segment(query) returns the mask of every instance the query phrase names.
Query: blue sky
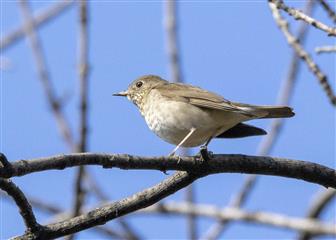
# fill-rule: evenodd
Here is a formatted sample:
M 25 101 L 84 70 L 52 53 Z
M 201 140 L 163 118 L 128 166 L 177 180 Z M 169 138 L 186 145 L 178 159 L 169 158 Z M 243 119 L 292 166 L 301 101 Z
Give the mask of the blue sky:
M 152 156 L 166 155 L 173 149 L 172 145 L 164 142 L 149 130 L 137 109 L 125 99 L 112 97 L 112 93 L 125 89 L 132 80 L 144 74 L 157 74 L 169 80 L 169 71 L 163 23 L 163 3 L 156 1 L 147 2 L 127 1 L 123 2 L 105 1 L 91 1 L 90 6 L 90 60 L 89 152 L 125 153 Z M 179 3 L 179 15 L 182 69 L 185 82 L 219 93 L 229 100 L 254 104 L 274 104 L 281 81 L 285 77 L 292 51 L 282 34 L 276 26 L 266 1 L 195 1 Z M 31 52 L 26 40 L 22 40 L 0 55 L 10 61 L 10 68 L 1 72 L 1 151 L 11 160 L 27 159 L 70 152 L 58 133 L 54 118 L 50 112 L 36 72 Z M 288 120 L 271 155 L 314 162 L 335 168 L 335 112 L 317 81 L 303 63 L 291 104 L 297 115 Z M 74 6 L 58 18 L 40 28 L 38 32 L 43 44 L 52 80 L 59 96 L 69 95 L 65 110 L 75 136 L 78 137 L 78 76 L 77 71 L 78 9 Z M 252 211 L 269 211 L 299 217 L 304 216 L 313 196 L 321 187 L 298 180 L 261 176 L 245 208 Z M 69 210 L 72 203 L 75 168 L 62 171 L 49 171 L 12 179 L 27 195 L 40 198 Z M 112 199 L 119 199 L 155 184 L 166 177 L 161 172 L 143 171 L 108 170 L 90 166 L 90 170 Z M 237 192 L 246 177 L 240 174 L 218 174 L 198 180 L 195 185 L 197 202 L 225 206 L 233 193 Z M 147 238 L 186 238 L 185 218 L 179 217 L 137 216 L 128 217 L 134 228 Z M 247 238 L 264 239 L 273 238 L 286 239 L 296 237 L 296 232 L 248 224 L 233 223 L 223 236 L 227 239 Z M 310 27 L 306 48 L 330 79 L 331 84 L 335 89 L 335 55 L 328 54 L 316 55 L 313 51 L 316 46 L 335 44 L 335 40 L 321 31 Z M 262 137 L 253 137 L 244 139 L 214 140 L 208 148 L 215 153 L 231 153 L 254 154 Z M 23 233 L 24 227 L 15 205 L 2 199 L 1 208 L 1 239 Z M 1 38 L 23 21 L 15 1 L 1 1 Z M 317 5 L 313 16 L 329 25 L 333 25 L 321 8 Z M 214 221 L 209 219 L 203 219 L 199 221 L 199 233 L 203 234 Z M 52 1 L 34 1 L 31 8 L 38 10 L 51 5 Z M 322 219 L 328 220 L 335 219 L 335 201 L 333 207 L 328 208 Z M 80 234 L 81 239 L 97 239 L 101 236 L 88 230 Z M 36 210 L 37 219 L 43 224 L 51 217 Z M 176 201 L 183 200 L 185 194 L 183 190 L 168 198 Z M 266 129 L 271 120 L 259 120 L 252 123 Z M 291 29 L 297 29 L 297 23 L 283 14 L 290 22 Z M 286 1 L 291 6 L 302 7 L 302 2 Z M 94 198 L 90 197 L 89 204 L 94 204 Z

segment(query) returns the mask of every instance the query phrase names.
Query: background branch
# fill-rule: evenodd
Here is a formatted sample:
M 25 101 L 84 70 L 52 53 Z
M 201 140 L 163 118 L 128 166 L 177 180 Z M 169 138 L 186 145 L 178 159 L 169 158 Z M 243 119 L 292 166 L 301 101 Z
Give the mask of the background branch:
M 321 22 L 317 21 L 317 20 L 294 8 L 288 7 L 287 4 L 286 6 L 282 0 L 269 0 L 269 2 L 274 4 L 275 5 L 277 9 L 281 9 L 288 13 L 288 14 L 292 16 L 297 20 L 302 20 L 316 28 L 326 32 L 330 36 L 336 36 L 336 28 L 330 27 Z
M 36 14 L 36 17 L 31 17 L 33 18 L 32 22 L 33 22 L 35 28 L 37 28 L 52 20 L 56 17 L 63 13 L 66 10 L 74 3 L 74 0 L 65 0 L 56 3 L 50 7 Z M 0 44 L 0 48 L 2 52 L 15 43 L 19 40 L 24 37 L 25 33 L 25 28 L 26 28 L 23 23 L 23 26 L 21 26 L 13 30 L 2 38 L 1 37 Z
M 80 107 L 79 130 L 79 142 L 77 148 L 77 152 L 83 152 L 87 151 L 87 143 L 88 115 L 87 111 L 88 97 L 88 76 L 89 72 L 88 53 L 88 12 L 87 0 L 82 0 L 78 2 L 79 16 L 79 26 L 80 30 L 79 39 L 79 75 L 80 97 Z M 80 166 L 77 172 L 74 187 L 74 192 L 73 215 L 74 217 L 80 214 L 83 203 L 84 205 L 86 191 L 84 190 L 83 180 L 86 174 L 86 170 L 84 166 Z M 70 235 L 67 239 L 69 240 L 74 239 L 74 235 Z
M 61 109 L 61 103 L 57 98 L 53 87 L 50 78 L 42 48 L 40 41 L 37 34 L 35 30 L 34 20 L 31 14 L 28 4 L 25 0 L 19 0 L 19 4 L 21 12 L 23 19 L 25 32 L 29 40 L 38 73 L 43 86 L 44 91 L 46 95 L 48 103 L 56 120 L 59 129 L 65 142 L 67 143 L 70 149 L 74 149 L 75 146 L 72 134 L 70 129 L 69 124 L 64 115 Z
M 336 46 L 323 46 L 321 47 L 317 47 L 315 48 L 315 52 L 319 54 L 322 53 L 335 53 L 336 51 Z
M 319 66 L 315 63 L 311 57 L 304 49 L 294 36 L 293 36 L 289 30 L 288 26 L 288 22 L 282 18 L 276 4 L 272 3 L 274 2 L 273 0 L 269 0 L 269 6 L 272 12 L 274 19 L 278 26 L 284 34 L 288 42 L 293 48 L 296 52 L 306 63 L 309 68 L 313 73 L 319 81 L 320 84 L 324 90 L 329 99 L 332 104 L 332 105 L 336 106 L 336 96 L 335 96 L 331 86 L 329 83 L 327 78 L 325 74 L 320 70 Z
M 162 203 L 156 204 L 135 213 L 150 213 L 173 214 L 193 214 L 200 217 L 207 217 L 214 218 L 221 221 L 242 221 L 250 223 L 254 223 L 289 229 L 297 231 L 302 231 L 313 234 L 319 234 L 336 235 L 336 229 L 334 224 L 330 223 L 322 223 L 322 222 L 310 219 L 289 217 L 281 214 L 262 212 L 250 212 L 237 208 L 233 208 L 229 207 L 221 209 L 212 205 L 183 203 L 173 202 L 166 203 Z

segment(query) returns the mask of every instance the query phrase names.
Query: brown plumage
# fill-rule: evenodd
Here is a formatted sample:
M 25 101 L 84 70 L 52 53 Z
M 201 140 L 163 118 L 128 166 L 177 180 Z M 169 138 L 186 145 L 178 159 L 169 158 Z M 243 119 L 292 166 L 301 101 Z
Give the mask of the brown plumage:
M 213 137 L 224 138 L 229 138 L 253 136 L 267 134 L 264 130 L 253 126 L 241 123 L 252 119 L 267 118 L 281 118 L 294 116 L 292 109 L 286 106 L 261 106 L 232 102 L 215 93 L 190 85 L 179 83 L 171 83 L 155 75 L 147 75 L 137 79 L 131 83 L 126 91 L 114 94 L 118 96 L 125 96 L 135 104 L 139 109 L 150 129 L 161 138 L 177 146 L 173 152 L 174 154 L 179 146 L 190 147 L 198 146 L 205 143 L 207 145 Z

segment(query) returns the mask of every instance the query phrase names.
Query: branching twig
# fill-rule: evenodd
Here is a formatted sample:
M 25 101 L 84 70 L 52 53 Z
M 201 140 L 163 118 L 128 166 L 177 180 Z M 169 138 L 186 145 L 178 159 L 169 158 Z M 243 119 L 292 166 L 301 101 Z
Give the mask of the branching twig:
M 317 234 L 321 234 L 336 235 L 336 227 L 331 223 L 325 223 L 311 219 L 289 217 L 284 215 L 264 212 L 250 212 L 236 208 L 219 208 L 212 205 L 171 202 L 169 203 L 162 203 L 156 204 L 135 213 L 137 214 L 146 213 L 177 214 L 189 214 L 191 213 L 198 216 L 214 218 L 218 220 L 225 221 L 231 220 L 236 221 L 241 221 L 253 223 L 262 224 L 294 230 Z
M 34 20 L 31 15 L 29 7 L 25 0 L 20 0 L 19 3 L 20 9 L 23 17 L 24 23 L 24 28 L 25 32 L 29 39 L 36 64 L 37 70 L 41 81 L 49 104 L 57 122 L 58 126 L 65 141 L 72 150 L 74 147 L 74 142 L 69 125 L 62 111 L 60 102 L 57 98 L 52 85 L 46 65 L 46 61 L 45 60 L 40 42 L 34 28 L 35 27 Z
M 58 2 L 44 10 L 40 13 L 36 14 L 36 17 L 33 18 L 34 27 L 37 28 L 41 25 L 45 24 L 46 23 L 58 16 L 66 10 L 70 6 L 74 3 L 74 0 L 63 0 L 65 1 Z M 25 35 L 25 26 L 21 26 L 13 30 L 0 40 L 0 48 L 2 52 L 4 50 L 16 42 Z
M 319 54 L 322 53 L 336 53 L 336 46 L 324 46 L 320 47 L 316 47 L 315 49 L 315 52 Z
M 269 0 L 269 5 L 272 12 L 274 18 L 277 24 L 284 34 L 288 42 L 293 48 L 296 52 L 306 63 L 309 68 L 314 74 L 323 88 L 329 98 L 330 102 L 335 106 L 336 106 L 336 97 L 334 94 L 330 84 L 329 83 L 325 74 L 320 70 L 319 66 L 315 63 L 311 57 L 304 49 L 294 36 L 290 32 L 288 27 L 288 23 L 282 17 L 277 7 L 273 2 L 275 1 L 273 0 Z
M 330 27 L 321 22 L 317 21 L 317 20 L 294 8 L 289 7 L 284 4 L 282 0 L 269 0 L 269 2 L 274 4 L 274 5 L 277 9 L 281 9 L 288 13 L 288 14 L 292 16 L 297 20 L 302 20 L 315 27 L 316 28 L 326 32 L 330 36 L 336 36 L 336 28 Z
M 29 203 L 24 194 L 10 179 L 6 179 L 0 178 L 0 189 L 1 189 L 6 192 L 10 196 L 11 196 L 20 210 L 20 213 L 25 223 L 27 230 L 28 231 L 32 232 L 36 232 L 40 230 L 41 226 L 37 223 L 35 216 Z
M 175 170 L 197 172 L 202 171 L 202 176 L 219 173 L 239 173 L 258 174 L 278 176 L 300 179 L 306 181 L 322 185 L 322 186 L 336 188 L 336 172 L 335 170 L 319 164 L 303 161 L 280 158 L 261 156 L 252 156 L 237 154 L 218 154 L 212 155 L 208 161 L 201 160 L 199 156 L 189 157 L 143 157 L 128 155 L 84 153 L 77 153 L 75 154 L 62 155 L 30 160 L 23 160 L 12 162 L 12 171 L 9 173 L 0 167 L 0 177 L 7 178 L 15 176 L 21 176 L 36 172 L 61 169 L 84 165 L 99 165 L 105 168 L 137 169 L 156 170 L 162 171 L 165 170 Z
M 325 0 L 317 0 L 319 1 L 321 5 L 325 10 L 328 14 L 334 23 L 336 23 L 336 16 L 335 12 L 329 5 Z
M 309 210 L 307 216 L 308 219 L 316 219 L 320 216 L 322 212 L 325 208 L 331 201 L 336 195 L 336 190 L 332 189 L 330 189 L 323 191 L 324 192 L 318 194 L 315 200 Z M 299 237 L 299 240 L 307 240 L 311 239 L 314 234 L 305 232 L 306 233 L 302 233 Z

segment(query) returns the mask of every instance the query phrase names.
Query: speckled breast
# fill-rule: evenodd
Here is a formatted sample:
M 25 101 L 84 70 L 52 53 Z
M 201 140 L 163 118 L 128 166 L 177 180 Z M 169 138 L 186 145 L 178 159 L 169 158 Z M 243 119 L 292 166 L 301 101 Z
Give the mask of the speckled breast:
M 188 147 L 198 146 L 204 143 L 213 133 L 214 126 L 216 125 L 208 112 L 184 102 L 174 101 L 161 96 L 159 92 L 153 89 L 146 97 L 146 101 L 139 107 L 141 113 L 145 119 L 148 126 L 154 133 L 164 140 L 175 145 L 179 144 L 192 128 L 196 128 L 197 130 L 183 146 Z

